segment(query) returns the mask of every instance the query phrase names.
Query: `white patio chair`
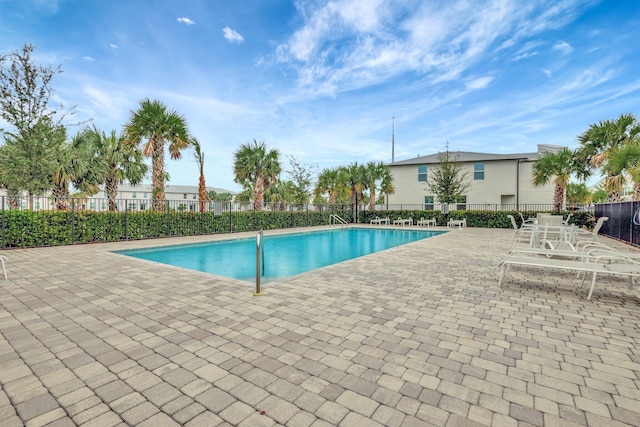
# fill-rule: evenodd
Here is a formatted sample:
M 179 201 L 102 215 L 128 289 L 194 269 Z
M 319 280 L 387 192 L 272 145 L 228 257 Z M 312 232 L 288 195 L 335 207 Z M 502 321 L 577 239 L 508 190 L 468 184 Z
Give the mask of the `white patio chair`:
M 5 280 L 8 280 L 5 263 L 8 259 L 6 256 L 2 255 L 0 255 L 0 263 L 2 266 L 4 277 Z

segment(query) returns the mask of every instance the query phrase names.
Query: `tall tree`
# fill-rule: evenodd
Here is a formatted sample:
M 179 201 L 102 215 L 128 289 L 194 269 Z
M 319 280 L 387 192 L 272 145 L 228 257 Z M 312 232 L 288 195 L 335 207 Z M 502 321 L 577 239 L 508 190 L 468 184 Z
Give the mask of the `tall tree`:
M 37 65 L 32 58 L 35 47 L 26 43 L 22 49 L 0 57 L 0 119 L 8 124 L 8 129 L 0 129 L 0 135 L 5 142 L 0 158 L 0 168 L 3 172 L 3 185 L 11 196 L 17 196 L 25 191 L 32 196 L 53 189 L 53 173 L 58 166 L 55 162 L 60 159 L 59 151 L 63 146 L 66 133 L 62 121 L 65 117 L 73 113 L 72 109 L 67 111 L 62 105 L 52 105 L 54 95 L 51 85 L 53 78 L 61 72 L 60 66 L 54 68 Z
M 54 94 L 50 84 L 54 77 L 62 72 L 60 65 L 55 68 L 41 66 L 34 63 L 31 56 L 35 48 L 32 44 L 25 44 L 21 50 L 0 57 L 0 117 L 14 128 L 12 132 L 0 128 L 0 133 L 9 133 L 24 140 L 33 137 L 30 133 L 37 125 L 45 123 L 54 128 L 58 127 L 65 116 L 72 111 L 66 112 L 62 105 L 52 106 L 51 101 Z
M 532 179 L 534 186 L 542 186 L 547 184 L 553 180 L 554 184 L 554 195 L 553 202 L 555 211 L 561 211 L 565 200 L 565 191 L 570 178 L 572 174 L 584 175 L 584 165 L 577 160 L 574 152 L 566 148 L 555 152 L 550 152 L 545 154 L 534 162 L 532 173 Z
M 204 174 L 204 153 L 201 149 L 201 146 L 199 142 L 196 138 L 192 138 L 191 142 L 195 150 L 194 155 L 199 171 L 198 197 L 199 203 L 199 212 L 204 212 L 207 198 L 207 194 L 206 185 Z
M 615 152 L 624 146 L 633 142 L 640 133 L 640 125 L 634 115 L 630 114 L 622 114 L 617 119 L 601 121 L 596 124 L 591 124 L 589 128 L 578 137 L 581 146 L 576 152 L 577 159 L 590 168 L 595 168 L 602 167 L 607 174 L 605 178 L 605 188 L 610 202 L 620 201 L 621 197 L 620 193 L 622 180 L 621 176 L 613 174 L 614 168 L 605 168 L 608 162 Z
M 468 178 L 468 173 L 462 169 L 462 165 L 458 160 L 458 155 L 450 151 L 447 142 L 445 151 L 438 154 L 438 164 L 429 171 L 426 183 L 428 189 L 435 194 L 439 202 L 443 204 L 456 203 L 460 197 L 464 195 L 470 185 Z
M 348 195 L 349 189 L 347 184 L 345 172 L 343 168 L 325 168 L 320 172 L 315 188 L 314 193 L 317 198 L 321 197 L 324 193 L 328 195 L 328 202 L 332 207 L 335 206 L 337 201 L 343 199 Z
M 142 153 L 138 147 L 127 143 L 123 136 L 118 135 L 114 129 L 108 134 L 94 126 L 91 128 L 87 128 L 78 139 L 77 145 L 90 153 L 94 161 L 92 167 L 82 177 L 87 182 L 79 187 L 91 194 L 95 194 L 92 187 L 94 183 L 104 184 L 110 212 L 117 209 L 116 200 L 119 185 L 128 182 L 132 185 L 137 185 L 142 182 L 148 171 L 148 167 L 144 162 Z
M 279 159 L 279 152 L 276 150 L 267 150 L 265 142 L 259 142 L 254 139 L 252 143 L 242 144 L 234 155 L 234 181 L 244 186 L 244 189 L 253 188 L 253 198 L 256 210 L 261 210 L 263 207 L 265 193 L 272 184 L 276 183 L 281 172 L 281 167 Z
M 165 145 L 168 141 L 168 151 L 172 160 L 179 160 L 182 156 L 181 151 L 190 145 L 188 128 L 185 118 L 174 110 L 169 110 L 161 101 L 145 99 L 140 102 L 140 106 L 136 111 L 132 111 L 131 119 L 125 126 L 125 133 L 126 143 L 134 146 L 143 145 L 142 150 L 143 156 L 152 158 L 152 193 L 154 209 L 159 210 L 164 209 L 165 195 L 165 182 L 168 178 L 165 172 Z
M 365 184 L 365 188 L 369 190 L 369 203 L 371 211 L 375 211 L 376 199 L 377 201 L 376 195 L 378 190 L 386 194 L 392 194 L 395 190 L 392 184 L 392 178 L 387 167 L 381 162 L 370 162 L 366 164 L 364 172 Z
M 308 204 L 312 193 L 313 178 L 312 178 L 313 174 L 317 167 L 316 165 L 306 165 L 299 163 L 295 157 L 289 155 L 291 169 L 286 170 L 290 177 L 291 187 L 291 202 L 298 204 Z

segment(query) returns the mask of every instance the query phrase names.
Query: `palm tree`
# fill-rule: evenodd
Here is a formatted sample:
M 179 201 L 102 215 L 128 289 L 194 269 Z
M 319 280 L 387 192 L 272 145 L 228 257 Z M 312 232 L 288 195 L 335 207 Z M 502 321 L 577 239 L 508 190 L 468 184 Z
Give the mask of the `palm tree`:
M 534 162 L 533 166 L 532 177 L 534 186 L 542 186 L 548 184 L 552 179 L 555 185 L 553 202 L 555 211 L 561 211 L 565 198 L 565 193 L 571 174 L 576 173 L 581 176 L 583 172 L 580 164 L 576 161 L 574 152 L 566 148 L 562 150 L 548 153 Z
M 164 185 L 167 178 L 165 171 L 165 142 L 169 142 L 168 149 L 171 159 L 176 160 L 182 157 L 181 151 L 190 145 L 186 120 L 175 111 L 169 111 L 162 102 L 155 100 L 143 99 L 137 111 L 132 111 L 131 120 L 125 125 L 126 143 L 135 146 L 142 144 L 144 139 L 148 140 L 143 145 L 142 152 L 145 157 L 152 157 L 152 193 L 154 209 L 159 210 L 163 209 L 165 200 Z
M 78 141 L 78 145 L 83 145 L 94 153 L 97 164 L 91 168 L 94 174 L 98 175 L 95 180 L 101 184 L 104 184 L 110 211 L 116 211 L 116 199 L 119 185 L 128 182 L 132 185 L 137 185 L 142 182 L 148 171 L 148 167 L 144 162 L 142 153 L 138 147 L 127 143 L 123 137 L 117 135 L 114 129 L 108 135 L 94 126 L 86 130 L 82 138 Z M 84 188 L 90 194 L 95 194 L 94 190 Z
M 365 173 L 365 167 L 355 162 L 344 168 L 345 178 L 350 190 L 350 201 L 352 209 L 357 205 L 358 197 L 361 201 L 364 197 L 364 191 L 366 178 Z
M 633 200 L 640 200 L 640 138 L 636 137 L 634 143 L 625 145 L 611 154 L 608 163 L 601 169 L 609 176 L 621 178 L 617 181 L 611 180 L 616 186 L 621 186 L 624 173 L 627 173 L 631 178 L 634 184 L 634 191 Z M 605 186 L 608 184 L 605 181 Z
M 369 205 L 371 211 L 375 211 L 376 199 L 377 201 L 376 192 L 379 190 L 385 194 L 389 194 L 395 191 L 392 184 L 392 178 L 386 166 L 381 162 L 376 163 L 374 162 L 370 162 L 366 164 L 364 171 L 365 186 L 369 191 Z
M 267 150 L 266 146 L 264 142 L 259 142 L 254 139 L 252 143 L 242 144 L 235 153 L 234 170 L 235 177 L 234 181 L 242 185 L 246 188 L 253 188 L 253 198 L 256 210 L 261 210 L 264 202 L 264 195 L 268 188 L 276 182 L 281 172 L 281 167 L 279 159 L 279 152 L 276 150 Z
M 603 170 L 607 169 L 607 175 L 605 179 L 605 188 L 608 194 L 608 198 L 610 202 L 615 202 L 620 201 L 621 177 L 612 174 L 614 169 L 604 168 L 612 155 L 620 148 L 632 142 L 640 132 L 640 125 L 633 114 L 621 114 L 619 118 L 612 120 L 601 121 L 597 124 L 592 124 L 589 129 L 578 137 L 581 147 L 577 152 L 578 159 L 587 166 L 595 168 L 603 167 Z
M 199 142 L 196 138 L 192 138 L 191 142 L 195 149 L 194 157 L 198 165 L 199 171 L 198 200 L 199 198 L 199 212 L 205 212 L 205 205 L 207 197 L 207 193 L 205 180 L 204 173 L 204 152 L 201 151 L 201 146 Z
M 338 199 L 345 198 L 348 193 L 348 187 L 346 181 L 346 176 L 343 168 L 324 168 L 318 176 L 318 180 L 314 192 L 315 196 L 319 197 L 324 194 L 328 194 L 328 201 L 330 206 L 335 206 Z

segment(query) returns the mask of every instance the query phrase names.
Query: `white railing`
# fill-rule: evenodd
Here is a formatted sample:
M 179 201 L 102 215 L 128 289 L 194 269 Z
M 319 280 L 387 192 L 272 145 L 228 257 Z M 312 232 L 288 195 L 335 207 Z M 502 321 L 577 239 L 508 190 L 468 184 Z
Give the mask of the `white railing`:
M 348 222 L 337 214 L 330 214 L 329 219 L 330 225 L 336 224 L 340 224 L 343 228 L 347 226 Z

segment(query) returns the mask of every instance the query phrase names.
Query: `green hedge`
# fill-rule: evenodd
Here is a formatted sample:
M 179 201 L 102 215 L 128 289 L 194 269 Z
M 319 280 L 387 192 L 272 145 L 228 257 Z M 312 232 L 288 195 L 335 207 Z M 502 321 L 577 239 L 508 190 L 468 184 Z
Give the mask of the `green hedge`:
M 106 242 L 176 236 L 202 235 L 277 229 L 325 225 L 329 223 L 329 216 L 334 212 L 351 223 L 352 217 L 349 209 L 332 212 L 328 210 L 322 211 L 234 211 L 216 215 L 212 212 L 201 213 L 168 211 L 118 212 L 5 210 L 0 213 L 0 248 L 16 248 L 65 245 L 80 243 Z M 435 218 L 439 226 L 445 225 L 448 219 L 467 219 L 467 225 L 473 227 L 498 228 L 509 228 L 513 227 L 506 215 L 511 214 L 520 222 L 516 211 L 465 211 L 459 210 L 443 216 L 439 211 L 358 211 L 358 223 L 368 224 L 375 216 L 388 217 L 393 221 L 398 218 L 413 218 L 414 223 L 421 219 Z M 594 216 L 587 212 L 573 212 L 572 222 L 579 226 L 594 227 Z M 522 212 L 525 217 L 535 216 L 537 212 Z M 570 212 L 560 212 L 566 217 Z

